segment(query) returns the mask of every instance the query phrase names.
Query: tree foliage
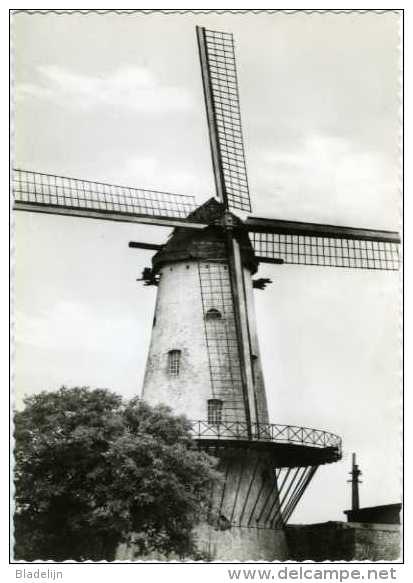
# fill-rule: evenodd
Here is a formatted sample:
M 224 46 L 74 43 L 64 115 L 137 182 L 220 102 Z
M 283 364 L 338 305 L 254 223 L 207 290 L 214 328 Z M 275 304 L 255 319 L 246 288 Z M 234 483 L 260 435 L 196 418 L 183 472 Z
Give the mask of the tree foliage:
M 91 390 L 87 388 L 62 388 L 55 392 L 44 392 L 26 399 L 24 410 L 15 414 L 15 558 L 26 560 L 113 560 L 120 542 L 133 543 L 137 556 L 155 551 L 165 554 L 187 555 L 195 551 L 192 529 L 204 515 L 212 483 L 218 476 L 214 459 L 196 448 L 189 431 L 189 422 L 183 417 L 175 417 L 168 408 L 161 406 L 153 408 L 139 400 L 124 401 L 120 396 L 103 389 Z

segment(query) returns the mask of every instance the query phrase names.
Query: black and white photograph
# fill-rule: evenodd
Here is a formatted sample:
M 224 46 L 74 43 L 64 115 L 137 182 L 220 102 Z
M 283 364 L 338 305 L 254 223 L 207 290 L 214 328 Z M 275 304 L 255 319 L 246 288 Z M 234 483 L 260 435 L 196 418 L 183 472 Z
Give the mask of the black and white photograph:
M 12 375 L 11 390 L 12 426 L 11 562 L 18 563 L 108 562 L 297 563 L 348 562 L 399 563 L 403 561 L 402 321 L 403 223 L 401 138 L 403 10 L 43 10 L 15 9 L 11 15 L 11 147 Z

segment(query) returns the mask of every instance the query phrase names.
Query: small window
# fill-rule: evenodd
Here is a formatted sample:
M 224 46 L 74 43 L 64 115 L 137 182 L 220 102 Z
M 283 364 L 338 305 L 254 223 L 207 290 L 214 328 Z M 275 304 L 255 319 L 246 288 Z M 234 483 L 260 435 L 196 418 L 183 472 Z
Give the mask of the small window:
M 172 350 L 168 352 L 168 371 L 169 375 L 174 376 L 178 376 L 179 374 L 180 369 L 181 351 L 179 350 Z
M 206 313 L 206 317 L 205 315 L 206 320 L 215 320 L 222 319 L 222 315 L 220 311 L 214 308 L 210 308 Z
M 222 423 L 222 413 L 223 401 L 218 399 L 209 399 L 208 402 L 208 424 L 214 424 L 218 425 Z

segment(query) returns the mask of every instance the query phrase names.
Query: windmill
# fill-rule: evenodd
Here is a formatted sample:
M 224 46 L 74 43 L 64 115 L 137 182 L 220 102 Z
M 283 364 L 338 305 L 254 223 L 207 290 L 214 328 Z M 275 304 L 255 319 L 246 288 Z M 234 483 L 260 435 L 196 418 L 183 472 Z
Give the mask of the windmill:
M 165 402 L 193 419 L 193 434 L 199 445 L 219 456 L 226 480 L 212 492 L 209 517 L 198 533 L 201 545 L 216 559 L 273 559 L 286 557 L 282 528 L 290 517 L 319 465 L 339 460 L 341 456 L 341 439 L 323 430 L 269 423 L 255 321 L 252 289 L 266 283 L 252 279 L 260 263 L 310 265 L 380 270 L 397 270 L 399 265 L 398 234 L 393 232 L 280 220 L 251 216 L 243 220 L 233 212 L 252 212 L 245 161 L 233 38 L 231 34 L 196 28 L 216 190 L 216 196 L 197 208 L 193 197 L 106 184 L 16 169 L 13 178 L 16 210 L 157 225 L 174 228 L 173 236 L 163 246 L 131 241 L 130 247 L 155 250 L 152 267 L 144 269 L 142 281 L 159 289 L 143 390 L 143 397 L 152 403 Z

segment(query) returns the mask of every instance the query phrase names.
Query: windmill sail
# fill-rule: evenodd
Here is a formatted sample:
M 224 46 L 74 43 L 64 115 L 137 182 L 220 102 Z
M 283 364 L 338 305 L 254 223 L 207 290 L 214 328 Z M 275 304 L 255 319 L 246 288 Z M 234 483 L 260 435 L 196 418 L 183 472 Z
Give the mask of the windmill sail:
M 226 208 L 236 209 L 251 212 L 251 206 L 247 176 L 242 131 L 237 77 L 233 38 L 232 34 L 208 30 L 202 27 L 197 27 L 197 34 L 205 100 L 209 130 L 211 150 L 217 194 L 218 198 L 223 202 Z
M 366 229 L 262 218 L 249 217 L 246 222 L 249 231 L 249 235 L 258 259 L 263 262 L 353 268 L 375 270 L 398 270 L 400 263 L 400 238 L 397 232 Z
M 232 34 L 208 30 L 202 27 L 196 27 L 204 92 L 217 197 L 223 204 L 224 210 L 233 209 L 249 211 L 251 207 L 246 168 L 242 132 L 235 58 L 233 38 Z M 237 345 L 238 361 L 237 368 L 243 395 L 246 422 L 249 436 L 252 436 L 252 425 L 256 419 L 256 399 L 254 383 L 249 325 L 242 261 L 239 243 L 233 231 L 231 221 L 224 220 L 226 233 L 226 242 L 229 271 L 229 279 L 235 328 L 234 339 Z
M 13 175 L 13 188 L 16 210 L 55 214 L 127 222 L 133 222 L 155 224 L 173 227 L 178 226 L 185 226 L 199 228 L 205 226 L 186 221 L 186 217 L 196 206 L 194 196 L 189 196 L 120 186 L 42 173 L 15 169 Z

